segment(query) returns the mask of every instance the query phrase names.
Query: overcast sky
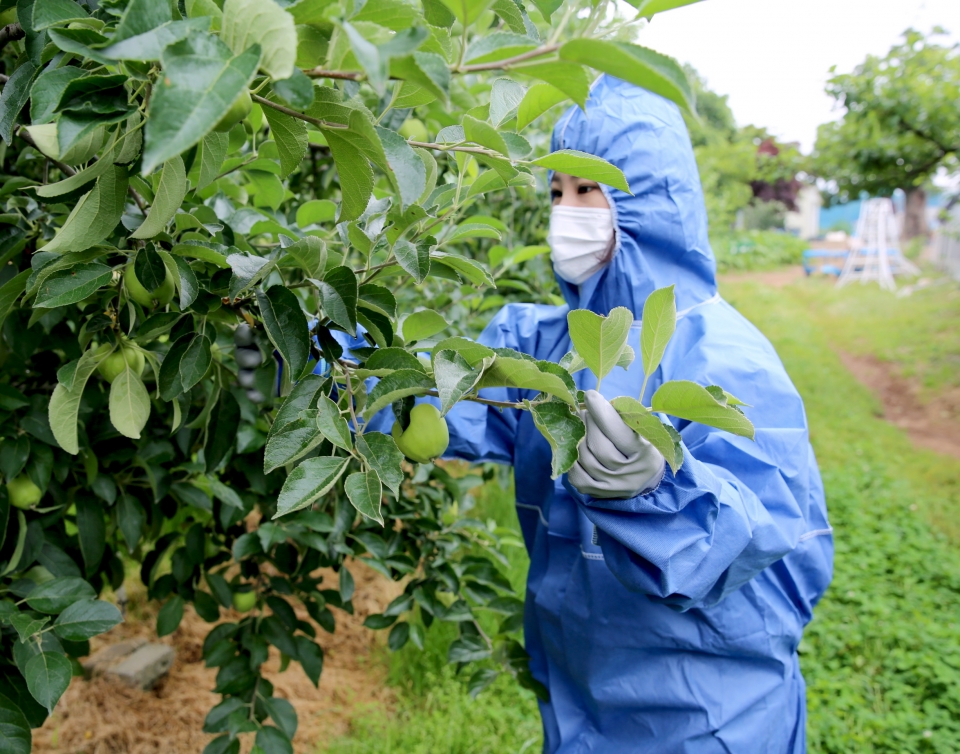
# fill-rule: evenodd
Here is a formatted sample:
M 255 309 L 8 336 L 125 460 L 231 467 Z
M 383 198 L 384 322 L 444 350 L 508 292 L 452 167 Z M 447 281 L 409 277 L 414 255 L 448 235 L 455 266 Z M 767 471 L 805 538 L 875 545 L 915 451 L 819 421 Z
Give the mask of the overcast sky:
M 739 125 L 752 124 L 765 127 L 785 141 L 799 141 L 804 152 L 811 150 L 818 125 L 839 116 L 832 108 L 833 100 L 823 92 L 831 65 L 841 72 L 848 72 L 869 54 L 885 54 L 906 28 L 913 27 L 926 32 L 937 24 L 951 31 L 950 41 L 960 40 L 960 0 L 727 0 L 706 0 L 656 16 L 647 28 L 640 31 L 638 42 L 693 65 L 717 93 L 730 95 L 728 100 Z

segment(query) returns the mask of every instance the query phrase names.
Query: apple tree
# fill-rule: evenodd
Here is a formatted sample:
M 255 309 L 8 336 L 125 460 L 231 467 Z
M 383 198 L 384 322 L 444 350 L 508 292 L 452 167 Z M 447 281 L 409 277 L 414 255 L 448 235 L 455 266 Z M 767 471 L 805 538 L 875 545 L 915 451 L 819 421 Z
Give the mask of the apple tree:
M 353 611 L 351 563 L 361 561 L 404 586 L 404 593 L 366 623 L 385 632 L 390 649 L 418 643 L 436 620 L 458 625 L 448 654 L 477 692 L 503 671 L 541 694 L 519 639 L 523 603 L 502 574 L 499 532 L 456 513 L 467 483 L 431 460 L 446 447 L 444 415 L 463 399 L 530 411 L 553 448 L 556 476 L 571 467 L 584 432 L 572 372 L 589 367 L 600 378 L 635 358 L 626 343 L 632 312 L 570 312 L 574 350 L 559 365 L 480 345 L 452 329 L 444 307 L 476 312 L 477 289 L 522 290 L 523 280 L 506 271 L 545 249 L 490 247 L 497 277 L 476 256 L 480 244 L 501 241 L 497 220 L 479 214 L 488 195 L 530 190 L 540 169 L 560 170 L 629 190 L 620 171 L 594 156 L 569 151 L 547 154 L 544 139 L 530 124 L 557 104 L 585 104 L 594 71 L 612 73 L 693 109 L 689 86 L 676 62 L 613 36 L 628 23 L 690 0 L 637 0 L 629 18 L 612 17 L 612 3 L 497 0 L 99 0 L 3 0 L 0 203 L 0 655 L 0 752 L 23 753 L 69 683 L 92 639 L 122 620 L 117 608 L 99 595 L 137 572 L 159 608 L 158 634 L 176 631 L 188 603 L 212 627 L 202 650 L 222 700 L 207 715 L 208 754 L 237 753 L 242 735 L 252 737 L 257 752 L 290 752 L 297 716 L 260 673 L 271 645 L 318 683 L 323 667 L 323 633 L 335 630 L 337 611 Z M 735 398 L 714 386 L 667 382 L 648 407 L 625 395 L 615 405 L 677 468 L 683 457 L 678 436 L 658 412 L 753 434 Z M 648 300 L 640 355 L 647 375 L 655 370 L 674 328 L 674 299 L 668 288 Z M 523 402 L 498 404 L 480 392 L 497 385 L 521 388 Z M 393 434 L 368 431 L 368 422 L 382 410 L 396 414 Z

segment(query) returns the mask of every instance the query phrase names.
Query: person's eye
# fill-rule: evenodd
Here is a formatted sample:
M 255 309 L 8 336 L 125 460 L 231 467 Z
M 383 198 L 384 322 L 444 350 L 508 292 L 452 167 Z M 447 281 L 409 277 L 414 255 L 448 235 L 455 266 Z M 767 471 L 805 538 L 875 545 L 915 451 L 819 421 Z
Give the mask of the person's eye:
M 556 201 L 562 198 L 562 191 L 555 189 L 551 189 L 551 200 Z
M 582 185 L 578 187 L 578 194 L 586 194 L 597 189 L 599 186 L 591 185 Z

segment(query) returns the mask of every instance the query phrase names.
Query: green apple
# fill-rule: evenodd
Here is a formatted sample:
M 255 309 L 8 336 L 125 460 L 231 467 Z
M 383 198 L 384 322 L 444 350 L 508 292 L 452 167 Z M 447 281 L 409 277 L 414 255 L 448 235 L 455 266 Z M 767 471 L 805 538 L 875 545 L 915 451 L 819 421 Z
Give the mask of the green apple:
M 15 507 L 22 509 L 29 509 L 34 507 L 40 500 L 42 496 L 42 491 L 27 475 L 21 474 L 7 484 L 10 503 Z
M 399 132 L 405 139 L 422 142 L 429 142 L 429 134 L 424 124 L 421 120 L 414 118 L 410 118 L 405 121 L 399 130 Z
M 140 350 L 121 346 L 98 364 L 98 370 L 106 381 L 111 383 L 129 366 L 138 376 L 142 374 L 145 364 L 144 355 Z M 104 344 L 97 349 L 100 354 L 107 352 L 110 348 L 110 344 Z
M 243 613 L 248 612 L 254 607 L 257 601 L 257 594 L 251 590 L 246 592 L 234 592 L 232 599 L 233 607 L 238 611 Z
M 415 405 L 410 414 L 410 423 L 406 430 L 401 430 L 399 423 L 395 423 L 391 433 L 400 451 L 411 460 L 421 463 L 426 463 L 443 454 L 449 443 L 449 431 L 445 420 L 434 405 L 426 403 Z
M 218 132 L 229 132 L 233 126 L 243 120 L 252 111 L 252 100 L 248 90 L 244 90 L 242 94 L 236 99 L 226 113 L 214 127 L 214 130 Z
M 136 275 L 132 262 L 126 268 L 123 276 L 125 289 L 129 298 L 146 308 L 152 308 L 155 301 L 161 305 L 167 305 L 172 299 L 176 290 L 175 282 L 169 270 L 167 270 L 164 280 L 159 287 L 152 291 L 148 291 L 140 282 Z
M 55 579 L 55 576 L 45 567 L 38 565 L 30 569 L 25 574 L 24 572 L 23 577 L 31 581 L 35 584 L 39 585 Z
M 206 559 L 212 558 L 221 552 L 221 549 L 217 542 L 207 535 L 204 542 L 204 554 Z

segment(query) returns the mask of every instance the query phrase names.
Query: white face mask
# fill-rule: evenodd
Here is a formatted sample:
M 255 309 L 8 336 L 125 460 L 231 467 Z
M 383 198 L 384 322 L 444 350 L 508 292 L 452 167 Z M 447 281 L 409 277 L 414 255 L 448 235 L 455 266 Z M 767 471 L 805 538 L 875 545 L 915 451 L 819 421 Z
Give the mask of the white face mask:
M 549 231 L 547 240 L 551 249 L 553 265 L 557 276 L 574 285 L 580 285 L 605 266 L 605 262 L 601 261 L 611 242 L 614 232 L 612 213 L 610 209 L 558 206 L 552 208 Z

